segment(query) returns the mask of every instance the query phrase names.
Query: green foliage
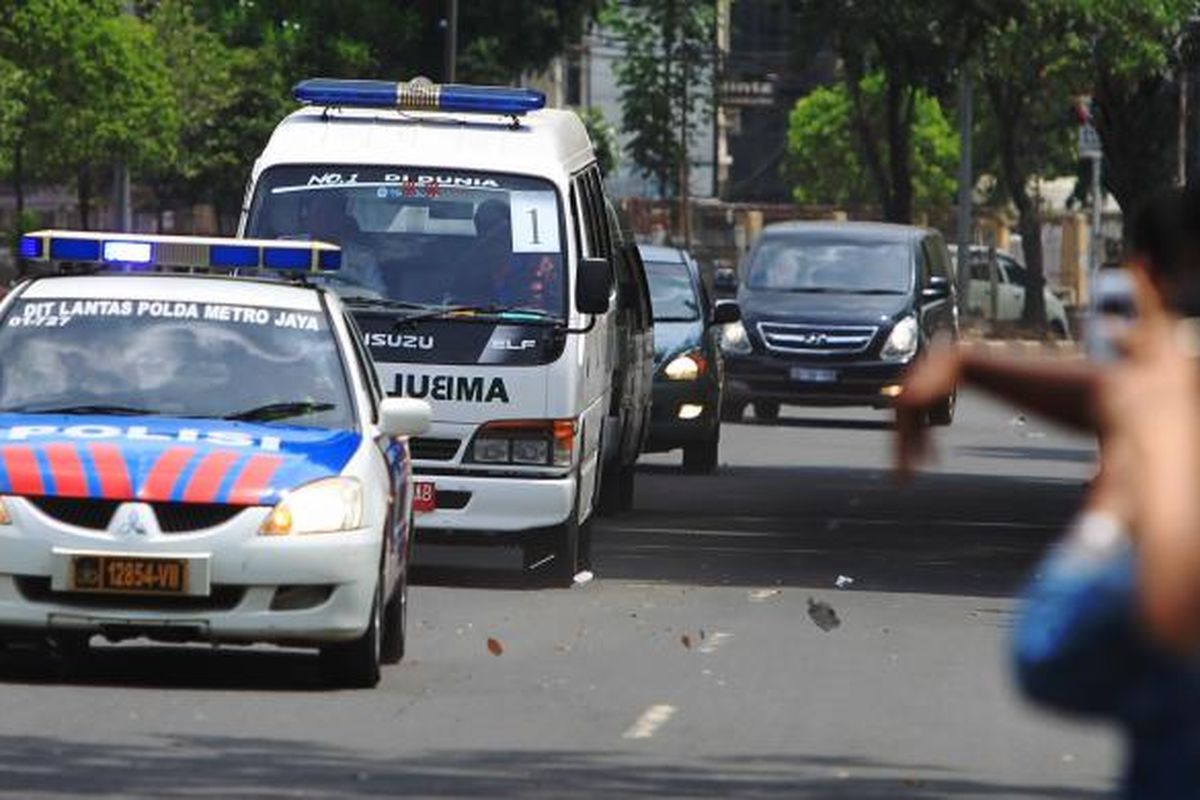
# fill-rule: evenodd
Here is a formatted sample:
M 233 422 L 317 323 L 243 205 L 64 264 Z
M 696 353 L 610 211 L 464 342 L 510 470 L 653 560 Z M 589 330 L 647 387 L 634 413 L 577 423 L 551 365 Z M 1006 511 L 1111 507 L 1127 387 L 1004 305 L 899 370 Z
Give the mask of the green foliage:
M 797 102 L 789 116 L 788 139 L 788 171 L 794 182 L 793 196 L 797 203 L 845 206 L 858 206 L 882 202 L 877 185 L 871 179 L 860 144 L 853 131 L 851 99 L 845 85 L 818 88 Z M 956 186 L 955 172 L 959 153 L 957 133 L 946 117 L 938 101 L 923 91 L 916 91 L 914 98 L 912 132 L 908 157 L 912 165 L 913 201 L 915 209 L 926 210 L 948 206 Z M 882 124 L 884 81 L 881 75 L 871 75 L 860 81 L 859 91 L 874 125 Z
M 616 78 L 621 90 L 622 126 L 631 136 L 626 150 L 643 175 L 654 180 L 661 195 L 678 195 L 686 169 L 687 149 L 704 120 L 702 114 L 711 104 L 713 73 L 710 63 L 715 21 L 712 4 L 673 0 L 639 0 L 623 3 L 613 0 L 603 13 L 603 22 L 625 41 L 625 56 L 616 66 Z
M 611 174 L 617 166 L 619 151 L 616 132 L 611 124 L 605 118 L 600 110 L 596 108 L 584 108 L 576 110 L 586 129 L 594 147 L 601 172 L 606 176 Z

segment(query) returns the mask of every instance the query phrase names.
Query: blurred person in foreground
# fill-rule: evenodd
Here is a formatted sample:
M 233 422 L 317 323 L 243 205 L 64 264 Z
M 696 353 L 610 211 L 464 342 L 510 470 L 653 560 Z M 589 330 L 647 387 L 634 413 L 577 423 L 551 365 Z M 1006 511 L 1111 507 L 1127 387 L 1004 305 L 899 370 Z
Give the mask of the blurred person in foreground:
M 898 469 L 905 475 L 928 450 L 928 434 L 923 423 L 927 411 L 961 380 L 1048 418 L 1099 435 L 1101 463 L 1082 508 L 1065 537 L 1040 564 L 1025 591 L 1012 642 L 1018 683 L 1031 699 L 1058 710 L 1085 714 L 1119 723 L 1130 747 L 1122 796 L 1144 800 L 1200 798 L 1200 362 L 1200 341 L 1183 312 L 1200 285 L 1200 191 L 1166 192 L 1139 212 L 1130 231 L 1129 260 L 1139 314 L 1122 346 L 1126 356 L 1113 364 L 1029 362 L 992 358 L 956 348 L 937 351 L 913 370 L 897 405 Z

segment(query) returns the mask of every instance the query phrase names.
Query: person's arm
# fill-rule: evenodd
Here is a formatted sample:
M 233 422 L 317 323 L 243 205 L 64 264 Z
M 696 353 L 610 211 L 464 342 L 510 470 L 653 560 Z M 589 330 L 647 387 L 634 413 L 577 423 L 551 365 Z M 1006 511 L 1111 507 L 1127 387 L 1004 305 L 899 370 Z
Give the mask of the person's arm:
M 901 476 L 907 475 L 928 448 L 926 422 L 929 412 L 962 384 L 974 386 L 1016 406 L 1060 424 L 1084 431 L 1096 431 L 1098 423 L 1094 399 L 1102 372 L 1101 368 L 1087 362 L 1039 361 L 997 357 L 961 346 L 949 346 L 933 350 L 913 367 L 904 382 L 902 391 L 895 404 L 897 419 L 897 469 Z

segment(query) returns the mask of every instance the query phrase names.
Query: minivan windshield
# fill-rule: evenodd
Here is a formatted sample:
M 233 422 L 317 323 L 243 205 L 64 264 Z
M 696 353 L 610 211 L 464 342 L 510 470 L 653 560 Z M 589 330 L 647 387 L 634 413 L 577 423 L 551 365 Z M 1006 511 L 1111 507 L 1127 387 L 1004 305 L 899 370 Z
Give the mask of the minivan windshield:
M 355 422 L 341 357 L 323 312 L 256 306 L 170 300 L 103 300 L 64 298 L 17 299 L 0 324 L 0 413 L 125 414 L 234 420 L 350 430 Z
M 908 292 L 912 285 L 912 263 L 909 244 L 902 242 L 880 242 L 807 236 L 787 236 L 775 235 L 762 238 L 753 253 L 747 271 L 746 285 L 750 289 L 799 292 L 899 294 Z
M 688 267 L 682 263 L 645 261 L 646 276 L 649 284 L 654 321 L 696 321 L 699 317 L 699 303 Z
M 558 195 L 552 183 L 539 179 L 473 171 L 338 166 L 279 166 L 266 170 L 260 178 L 247 221 L 246 235 L 258 238 L 313 239 L 335 243 L 343 249 L 343 268 L 329 285 L 345 297 L 394 300 L 434 307 L 467 305 L 487 308 L 528 310 L 554 317 L 564 317 L 567 279 L 564 273 L 562 218 Z

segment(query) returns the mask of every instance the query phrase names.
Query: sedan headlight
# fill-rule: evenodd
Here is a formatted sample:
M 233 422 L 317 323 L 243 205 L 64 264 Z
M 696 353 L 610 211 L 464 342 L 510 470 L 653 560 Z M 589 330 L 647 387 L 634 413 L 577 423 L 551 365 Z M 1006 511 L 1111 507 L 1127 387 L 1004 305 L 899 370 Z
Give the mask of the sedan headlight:
M 695 380 L 705 373 L 707 365 L 703 355 L 698 351 L 690 351 L 679 355 L 666 364 L 662 372 L 666 378 L 673 381 L 691 381 Z
M 260 535 L 276 536 L 281 535 L 331 533 L 361 528 L 363 513 L 362 486 L 356 478 L 338 477 L 319 480 L 287 493 L 273 509 L 259 529 Z
M 917 351 L 919 343 L 919 326 L 915 317 L 911 316 L 902 319 L 895 324 L 881 351 L 881 355 L 884 359 L 895 360 L 906 360 L 913 357 Z
M 720 346 L 723 351 L 730 354 L 743 355 L 751 353 L 753 348 L 744 324 L 740 321 L 728 323 L 722 327 L 720 338 Z

